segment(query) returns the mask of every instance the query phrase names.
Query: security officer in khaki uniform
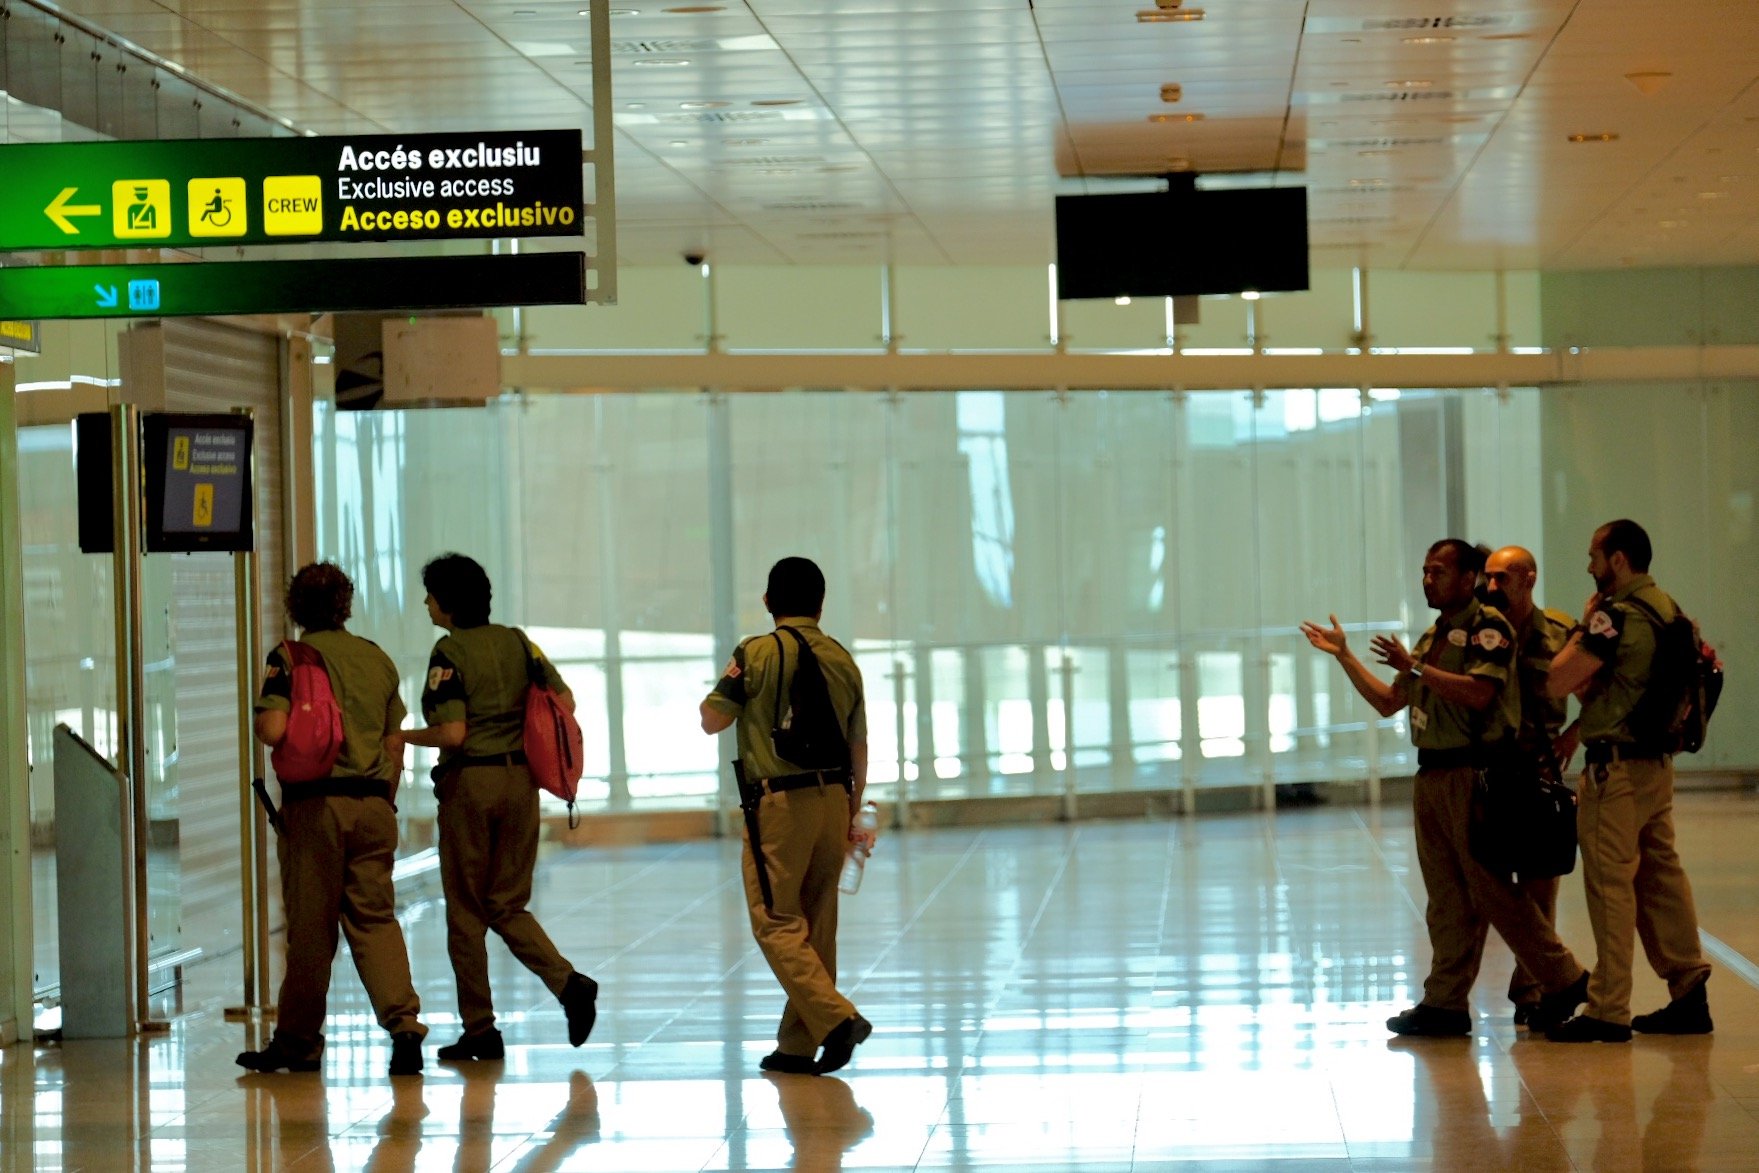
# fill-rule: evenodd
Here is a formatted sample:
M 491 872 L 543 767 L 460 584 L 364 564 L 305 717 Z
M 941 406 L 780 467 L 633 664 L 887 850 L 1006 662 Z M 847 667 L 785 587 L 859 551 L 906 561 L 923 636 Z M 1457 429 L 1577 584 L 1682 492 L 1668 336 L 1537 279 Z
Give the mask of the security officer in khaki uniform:
M 1468 842 L 1470 803 L 1478 766 L 1520 727 L 1519 693 L 1514 670 L 1514 632 L 1505 617 L 1473 596 L 1484 555 L 1461 539 L 1446 539 L 1429 548 L 1423 567 L 1424 598 L 1441 615 L 1410 651 L 1392 636 L 1378 635 L 1370 643 L 1380 661 L 1399 673 L 1390 685 L 1373 675 L 1352 652 L 1334 614 L 1329 630 L 1309 621 L 1301 628 L 1313 646 L 1337 659 L 1356 690 L 1384 717 L 1408 707 L 1419 763 L 1414 792 L 1416 847 L 1428 897 L 1426 920 L 1433 958 L 1421 1003 L 1387 1020 L 1388 1029 L 1400 1035 L 1467 1035 L 1471 1030 L 1469 995 L 1480 966 L 1486 922 L 1497 929 L 1523 966 L 1540 980 L 1545 991 L 1528 1022 L 1548 1026 L 1568 1016 L 1580 1002 L 1588 974 L 1558 938 L 1537 902 L 1517 885 L 1492 875 L 1472 857 Z
M 1504 614 L 1514 628 L 1521 715 L 1517 744 L 1524 760 L 1543 762 L 1560 777 L 1574 753 L 1576 735 L 1573 728 L 1566 738 L 1567 699 L 1551 697 L 1545 689 L 1551 662 L 1567 639 L 1572 621 L 1564 612 L 1538 607 L 1533 598 L 1538 566 L 1531 552 L 1520 546 L 1506 546 L 1492 553 L 1485 564 L 1483 602 Z M 1508 986 L 1517 1026 L 1526 1024 L 1542 993 L 1542 986 L 1519 962 Z M 1541 908 L 1548 922 L 1554 925 L 1560 877 L 1524 879 L 1519 883 Z
M 1558 698 L 1580 690 L 1584 705 L 1579 725 L 1587 762 L 1578 797 L 1578 823 L 1587 902 L 1598 953 L 1585 1013 L 1548 1031 L 1549 1039 L 1568 1042 L 1628 1042 L 1632 1029 L 1648 1033 L 1703 1034 L 1713 1030 L 1705 988 L 1711 969 L 1701 950 L 1692 889 L 1677 854 L 1672 816 L 1674 773 L 1667 747 L 1642 743 L 1630 720 L 1651 679 L 1659 624 L 1643 608 L 1653 609 L 1661 624 L 1673 620 L 1678 607 L 1648 573 L 1652 555 L 1651 540 L 1639 524 L 1623 518 L 1600 527 L 1591 540 L 1588 569 L 1598 588 L 1551 669 L 1548 689 Z M 1671 1001 L 1662 1010 L 1632 1018 L 1630 1010 L 1634 937 L 1640 934 L 1651 968 L 1668 983 Z
M 486 933 L 493 929 L 522 964 L 540 978 L 564 1008 L 570 1044 L 583 1045 L 596 1019 L 597 982 L 573 969 L 528 909 L 538 849 L 539 797 L 524 755 L 524 700 L 528 683 L 527 642 L 518 630 L 489 622 L 492 588 L 485 570 L 469 557 L 451 552 L 435 558 L 422 568 L 430 618 L 447 632 L 433 648 L 421 707 L 429 727 L 403 733 L 408 743 L 441 749 L 435 776 L 442 886 L 446 901 L 449 955 L 454 971 L 463 1037 L 436 1052 L 445 1061 L 503 1059 L 505 1042 L 495 1024 L 486 945 Z M 534 647 L 530 648 L 551 687 L 572 707 L 572 695 L 552 664 Z
M 343 745 L 328 779 L 283 783 L 277 845 L 286 918 L 286 969 L 279 992 L 276 1030 L 264 1050 L 238 1054 L 237 1064 L 261 1072 L 319 1070 L 324 1041 L 321 1031 L 340 925 L 379 1023 L 393 1036 L 390 1075 L 419 1074 L 422 1069 L 420 1003 L 413 985 L 404 937 L 395 917 L 393 869 L 398 833 L 393 799 L 402 768 L 403 746 L 397 730 L 405 714 L 396 667 L 379 646 L 345 631 L 355 587 L 334 563 L 304 566 L 292 579 L 286 595 L 286 610 L 308 645 L 320 653 L 343 722 Z M 280 645 L 270 655 L 256 710 L 255 733 L 266 745 L 279 745 L 286 735 L 291 705 L 291 665 Z
M 867 766 L 865 701 L 860 672 L 849 652 L 818 629 L 826 587 L 822 573 L 810 559 L 783 558 L 770 571 L 764 603 L 776 622 L 776 633 L 742 640 L 717 685 L 699 707 L 703 731 L 715 735 L 737 722 L 742 805 L 746 811 L 747 833 L 742 868 L 754 937 L 789 999 L 777 1033 L 778 1048 L 759 1063 L 765 1071 L 801 1074 L 827 1073 L 843 1067 L 873 1027 L 835 986 L 839 875 L 854 837 L 853 818 L 862 802 Z M 848 747 L 848 768 L 807 770 L 778 756 L 772 736 L 779 700 L 787 698 L 800 653 L 786 627 L 801 634 L 821 666 Z

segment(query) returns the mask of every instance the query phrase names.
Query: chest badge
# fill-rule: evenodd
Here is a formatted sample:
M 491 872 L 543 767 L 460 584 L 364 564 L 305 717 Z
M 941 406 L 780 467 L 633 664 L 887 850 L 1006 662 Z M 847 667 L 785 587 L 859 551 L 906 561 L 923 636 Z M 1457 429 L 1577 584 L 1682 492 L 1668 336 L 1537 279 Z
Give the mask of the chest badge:
M 1468 642 L 1468 634 L 1463 628 L 1456 628 L 1449 631 L 1447 638 L 1450 645 L 1458 648 L 1462 648 L 1466 646 Z

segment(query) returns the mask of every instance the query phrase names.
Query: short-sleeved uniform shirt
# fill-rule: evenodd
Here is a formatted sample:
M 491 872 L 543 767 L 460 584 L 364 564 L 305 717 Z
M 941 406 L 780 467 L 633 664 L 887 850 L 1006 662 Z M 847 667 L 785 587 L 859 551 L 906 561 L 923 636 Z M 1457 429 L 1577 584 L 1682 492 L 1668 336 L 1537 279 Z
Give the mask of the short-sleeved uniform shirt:
M 344 742 L 331 776 L 338 779 L 362 778 L 395 782 L 401 770 L 385 749 L 384 738 L 399 728 L 407 712 L 400 696 L 398 671 L 388 655 L 374 643 L 343 630 L 307 631 L 302 640 L 321 654 L 343 720 Z M 269 653 L 261 692 L 255 704 L 256 711 L 291 711 L 291 667 L 280 644 Z
M 801 772 L 803 768 L 778 757 L 771 736 L 779 695 L 786 695 L 797 658 L 797 647 L 791 635 L 779 632 L 750 637 L 740 642 L 706 703 L 718 711 L 737 719 L 737 743 L 747 778 L 756 780 Z M 834 707 L 849 743 L 865 742 L 867 734 L 863 685 L 859 668 L 843 646 L 820 630 L 816 620 L 804 617 L 780 617 L 776 625 L 792 627 L 804 637 L 820 663 Z
M 1413 745 L 1420 749 L 1460 749 L 1509 737 L 1520 727 L 1520 698 L 1515 664 L 1515 638 L 1512 626 L 1500 612 L 1474 599 L 1465 607 L 1428 628 L 1413 650 L 1414 659 L 1448 672 L 1490 680 L 1498 688 L 1490 707 L 1480 712 L 1448 700 L 1416 678 L 1401 674 L 1393 684 L 1398 696 L 1409 704 Z
M 435 774 L 438 778 L 453 756 L 482 757 L 522 752 L 525 694 L 528 683 L 527 642 L 518 629 L 496 624 L 457 629 L 438 639 L 432 651 L 422 698 L 422 712 L 428 725 L 462 721 L 467 725 L 465 741 L 457 750 L 442 751 Z M 570 691 L 555 668 L 535 644 L 529 645 L 550 687 L 563 696 Z
M 1556 610 L 1536 609 L 1517 633 L 1521 718 L 1520 744 L 1525 748 L 1536 749 L 1547 747 L 1562 731 L 1567 720 L 1567 698 L 1550 698 L 1546 692 L 1551 662 L 1567 642 L 1572 624 L 1571 618 Z
M 1628 726 L 1628 718 L 1648 685 L 1658 641 L 1655 623 L 1631 599 L 1634 594 L 1656 610 L 1663 622 L 1670 622 L 1677 611 L 1674 601 L 1658 588 L 1651 576 L 1645 574 L 1636 576 L 1588 617 L 1581 643 L 1583 650 L 1602 662 L 1603 667 L 1594 676 L 1581 713 L 1580 732 L 1583 740 L 1628 743 L 1637 739 Z

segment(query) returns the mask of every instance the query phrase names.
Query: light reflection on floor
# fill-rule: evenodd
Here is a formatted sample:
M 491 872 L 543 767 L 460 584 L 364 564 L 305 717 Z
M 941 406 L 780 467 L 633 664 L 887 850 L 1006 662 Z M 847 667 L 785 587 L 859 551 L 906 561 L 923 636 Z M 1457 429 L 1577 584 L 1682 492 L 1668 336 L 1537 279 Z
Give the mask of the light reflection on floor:
M 456 1034 L 442 918 L 429 906 L 405 918 L 432 1034 L 425 1078 L 388 1080 L 388 1048 L 345 958 L 338 966 L 324 1070 L 318 1075 L 248 1076 L 231 1059 L 257 1040 L 210 1005 L 179 1019 L 168 1036 L 145 1042 L 88 1041 L 0 1052 L 0 1170 L 806 1170 L 1503 1169 L 1759 1169 L 1759 992 L 1724 966 L 1711 987 L 1716 1036 L 1568 1048 L 1529 1039 L 1512 1027 L 1502 992 L 1512 961 L 1494 941 L 1474 1000 L 1479 1026 L 1472 1040 L 1390 1041 L 1380 1023 L 1408 1003 L 1427 959 L 1406 807 L 1333 809 L 1169 821 L 925 831 L 888 837 L 860 895 L 847 901 L 842 942 L 846 985 L 877 1030 L 839 1079 L 760 1074 L 781 999 L 749 940 L 730 842 L 558 853 L 541 869 L 537 909 L 564 951 L 604 983 L 600 1024 L 585 1049 L 567 1047 L 559 1007 L 496 946 L 495 977 L 509 1049 L 505 1063 L 447 1068 L 431 1052 Z M 1726 943 L 1750 943 L 1757 800 L 1719 793 L 1682 798 L 1681 839 L 1707 931 Z M 1561 931 L 1580 952 L 1592 954 L 1577 876 L 1561 898 Z M 1659 981 L 1639 978 L 1638 1008 L 1663 1000 Z

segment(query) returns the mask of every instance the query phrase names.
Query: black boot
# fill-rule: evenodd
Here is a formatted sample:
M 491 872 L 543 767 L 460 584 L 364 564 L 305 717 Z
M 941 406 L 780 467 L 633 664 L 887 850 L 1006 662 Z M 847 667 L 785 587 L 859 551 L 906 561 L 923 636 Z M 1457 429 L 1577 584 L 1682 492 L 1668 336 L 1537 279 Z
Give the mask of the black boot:
M 1708 1034 L 1713 1032 L 1713 1024 L 1708 1007 L 1706 988 L 1708 977 L 1690 990 L 1655 1012 L 1633 1017 L 1631 1028 L 1641 1033 L 1683 1035 Z

